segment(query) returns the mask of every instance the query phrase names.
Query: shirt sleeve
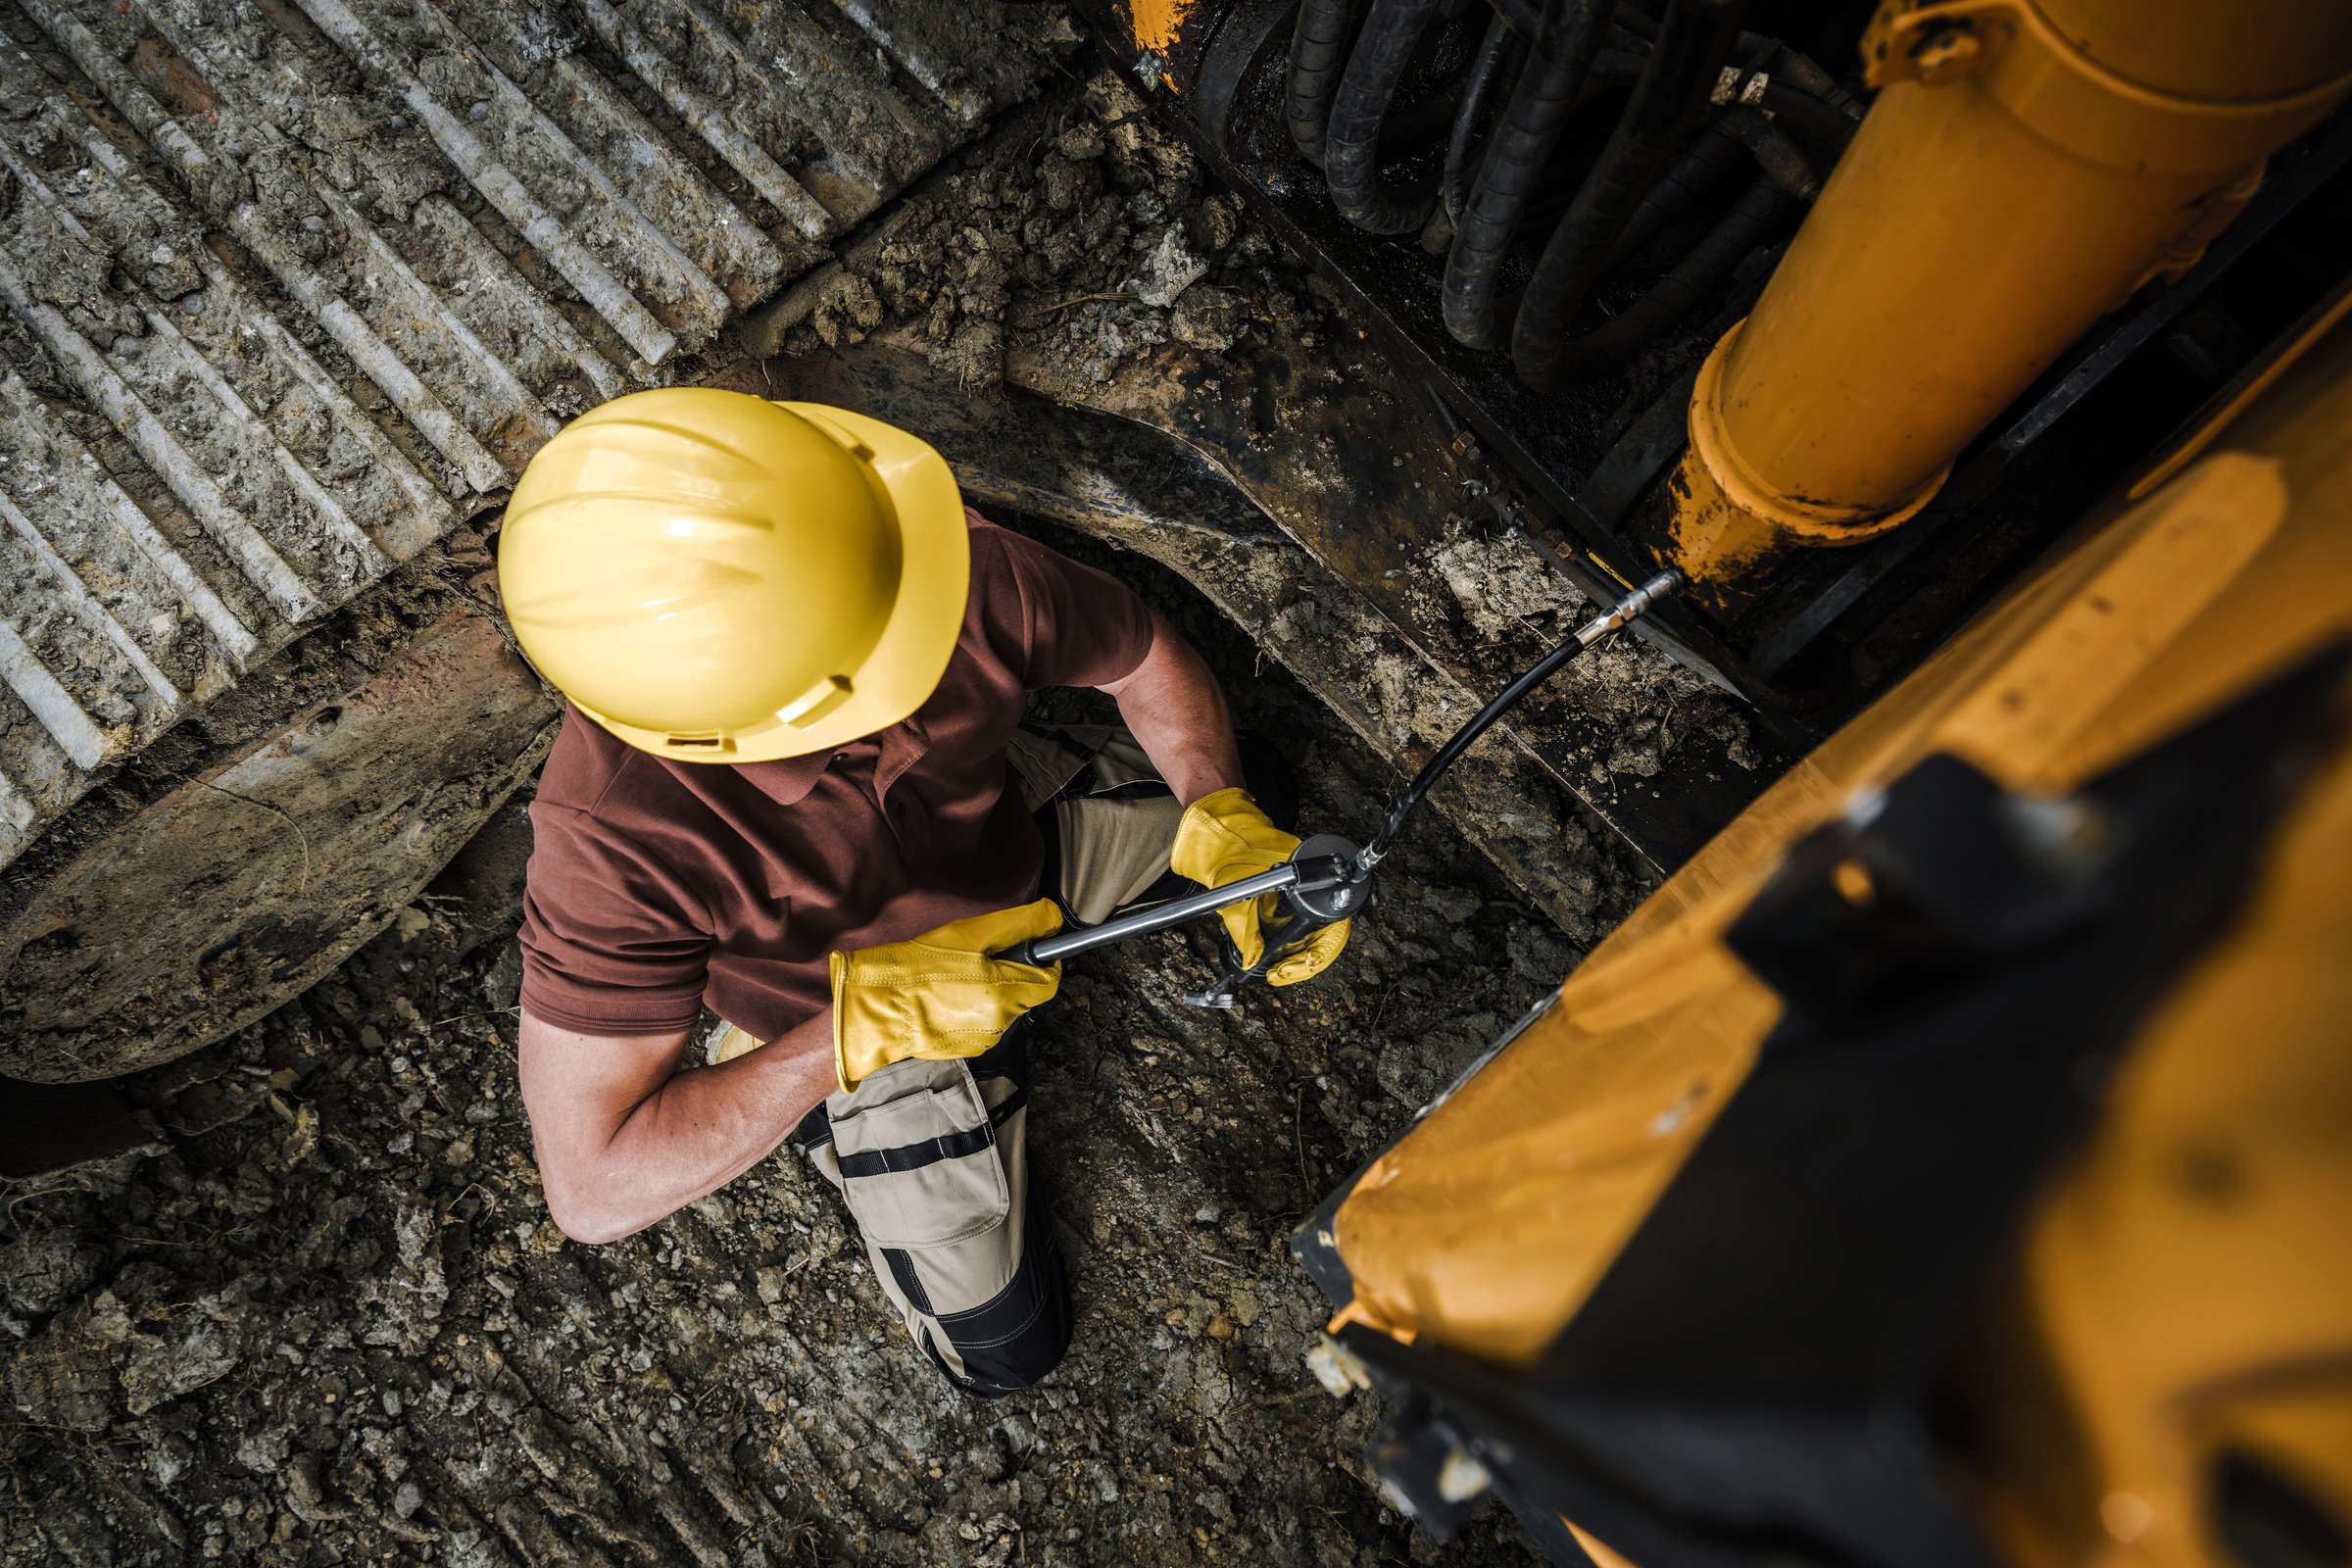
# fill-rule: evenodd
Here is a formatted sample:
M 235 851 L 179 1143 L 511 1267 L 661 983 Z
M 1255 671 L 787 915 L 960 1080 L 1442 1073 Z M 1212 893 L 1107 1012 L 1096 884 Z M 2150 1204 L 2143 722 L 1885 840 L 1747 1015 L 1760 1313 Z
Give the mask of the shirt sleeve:
M 1153 634 L 1152 613 L 1133 591 L 1108 574 L 1075 562 L 1029 538 L 997 527 L 988 530 L 1000 544 L 1018 602 L 992 611 L 1018 615 L 1021 625 L 1013 645 L 1025 651 L 1024 684 L 1031 690 L 1052 686 L 1095 687 L 1117 681 L 1133 671 L 1150 652 Z
M 710 945 L 708 930 L 696 915 L 692 898 L 667 866 L 624 834 L 574 808 L 536 800 L 531 807 L 534 834 L 519 939 L 523 957 L 522 1008 L 548 1023 L 595 1036 L 661 1035 L 691 1027 L 700 1015 Z

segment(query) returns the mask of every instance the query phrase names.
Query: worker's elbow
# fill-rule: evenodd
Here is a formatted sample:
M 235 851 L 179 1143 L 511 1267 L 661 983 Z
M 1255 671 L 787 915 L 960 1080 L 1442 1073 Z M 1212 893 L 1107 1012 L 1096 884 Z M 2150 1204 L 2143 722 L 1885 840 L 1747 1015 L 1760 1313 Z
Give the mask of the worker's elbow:
M 610 1205 L 599 1202 L 572 1184 L 553 1179 L 543 1179 L 543 1190 L 552 1222 L 569 1241 L 588 1246 L 606 1246 L 623 1239 L 644 1227 L 645 1222 L 621 1213 Z
M 597 1222 L 567 1208 L 550 1203 L 551 1217 L 558 1230 L 569 1241 L 584 1246 L 604 1246 L 619 1240 L 626 1232 L 617 1225 Z

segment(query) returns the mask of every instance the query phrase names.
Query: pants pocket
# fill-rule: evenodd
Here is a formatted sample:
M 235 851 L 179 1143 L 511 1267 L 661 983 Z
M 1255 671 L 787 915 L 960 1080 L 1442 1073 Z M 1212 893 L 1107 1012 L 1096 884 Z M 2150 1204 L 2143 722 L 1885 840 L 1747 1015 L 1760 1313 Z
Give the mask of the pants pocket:
M 864 1079 L 854 1093 L 833 1095 L 827 1104 L 837 1164 L 845 1200 L 865 1238 L 882 1248 L 926 1249 L 966 1240 L 1003 1225 L 1010 1212 L 1010 1192 L 989 1110 L 965 1062 L 913 1060 L 898 1062 Z

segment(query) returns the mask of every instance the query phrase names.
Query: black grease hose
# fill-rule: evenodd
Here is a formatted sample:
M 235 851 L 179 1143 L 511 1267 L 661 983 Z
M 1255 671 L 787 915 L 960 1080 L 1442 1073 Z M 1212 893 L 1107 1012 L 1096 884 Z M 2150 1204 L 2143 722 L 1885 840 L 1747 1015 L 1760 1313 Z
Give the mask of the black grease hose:
M 1443 204 L 1449 218 L 1457 220 L 1467 199 L 1472 152 L 1496 95 L 1515 77 L 1527 55 L 1526 38 L 1498 12 L 1482 39 L 1450 131 L 1442 179 Z
M 1347 65 L 1330 115 L 1324 147 L 1327 183 L 1338 212 L 1351 224 L 1377 234 L 1400 234 L 1418 230 L 1426 220 L 1434 191 L 1428 184 L 1398 189 L 1379 178 L 1378 158 L 1381 125 L 1428 21 L 1437 8 L 1437 0 L 1373 0 Z
M 1547 9 L 1456 221 L 1456 233 L 1449 251 L 1443 291 L 1444 320 L 1452 337 L 1473 348 L 1500 348 L 1509 338 L 1495 305 L 1499 269 L 1530 199 L 1542 181 L 1570 111 L 1577 101 L 1599 37 L 1599 0 L 1559 0 Z
M 1367 876 L 1392 849 L 1406 822 L 1437 782 L 1494 722 L 1567 663 L 1635 620 L 1659 599 L 1677 590 L 1685 581 L 1678 571 L 1661 571 L 1581 624 L 1570 637 L 1527 668 L 1457 730 L 1415 774 L 1375 838 L 1356 854 L 1354 870 L 1357 877 Z
M 1738 37 L 1744 0 L 1676 0 L 1660 26 L 1658 40 L 1614 132 L 1547 243 L 1527 285 L 1510 333 L 1513 361 L 1522 380 L 1541 391 L 1555 386 L 1571 367 L 1567 329 L 1604 267 L 1618 234 L 1708 99 Z
M 1350 0 L 1303 0 L 1292 39 L 1286 93 L 1286 119 L 1293 141 L 1307 160 L 1320 169 L 1324 164 L 1328 119 L 1339 84 L 1351 17 Z
M 1161 930 L 1235 904 L 1267 897 L 1280 900 L 1275 915 L 1263 919 L 1267 951 L 1257 965 L 1244 967 L 1228 943 L 1228 964 L 1218 980 L 1204 991 L 1181 993 L 1185 1003 L 1230 1008 L 1242 984 L 1262 977 L 1288 953 L 1295 953 L 1317 931 L 1362 910 L 1371 895 L 1373 875 L 1421 803 L 1445 774 L 1495 721 L 1567 663 L 1623 629 L 1684 582 L 1679 573 L 1669 569 L 1623 593 L 1522 673 L 1460 727 L 1415 774 L 1372 842 L 1358 849 L 1335 835 L 1316 835 L 1299 844 L 1290 860 L 1263 873 L 1113 917 L 1096 926 L 1071 929 L 1017 944 L 996 955 L 1012 962 L 1040 965 Z

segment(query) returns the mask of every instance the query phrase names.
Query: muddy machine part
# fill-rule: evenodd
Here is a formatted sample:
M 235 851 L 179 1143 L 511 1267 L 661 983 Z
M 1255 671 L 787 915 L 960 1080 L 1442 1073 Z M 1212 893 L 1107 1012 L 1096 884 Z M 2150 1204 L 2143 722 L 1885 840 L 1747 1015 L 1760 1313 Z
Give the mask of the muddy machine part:
M 1036 85 L 1066 41 L 1064 24 L 1031 8 L 871 4 L 717 8 L 672 2 L 527 9 L 319 0 L 241 8 L 21 0 L 0 9 L 0 1079 L 103 1078 L 189 1051 L 277 1004 L 380 929 L 532 767 L 558 707 L 501 637 L 472 522 L 495 510 L 530 454 L 567 416 L 619 393 L 700 375 L 728 323 L 832 255 L 837 240 Z
M 2352 917 L 2352 756 L 2343 721 L 2352 693 L 2352 285 L 2339 251 L 2324 286 L 2183 418 L 2159 400 L 2082 455 L 2103 489 L 2046 520 L 2067 538 L 1737 818 L 1298 1233 L 1295 1245 L 1335 1304 L 1333 1375 L 1369 1381 L 1393 1405 L 1372 1456 L 1393 1490 L 1440 1532 L 1496 1494 L 1562 1563 L 2249 1567 L 2341 1560 L 2352 1547 L 2352 1300 L 2342 1208 L 2352 1198 L 2341 944 Z M 2103 311 L 2228 237 L 2261 198 L 2247 171 L 2324 168 L 2352 74 L 2352 28 L 2340 7 L 2285 6 L 2251 37 L 2223 7 L 1890 6 L 1861 35 L 1875 99 L 1777 268 L 1695 367 L 1638 543 L 1690 575 L 1684 609 L 1718 626 L 1767 625 L 1805 572 L 1965 518 L 2007 430 L 2132 326 Z M 2013 262 L 2053 275 L 1916 296 L 1947 256 L 1990 279 Z
M 2194 3 L 2139 8 L 2127 27 L 2097 5 L 1727 4 L 1714 0 L 1508 0 L 1443 7 L 1412 0 L 1099 0 L 1079 8 L 1152 99 L 1318 269 L 1407 389 L 1390 423 L 1417 420 L 1447 448 L 1466 487 L 1597 600 L 1667 565 L 1692 583 L 1643 633 L 1747 699 L 1763 730 L 1795 754 L 1819 743 L 1952 635 L 2352 267 L 2352 127 L 2340 115 L 2343 9 L 2294 6 L 2257 21 Z M 1389 565 L 1366 542 L 1385 522 L 1340 515 L 1307 526 L 1302 541 L 1377 604 Z M 1968 137 L 1969 154 L 1923 177 L 1917 154 L 1935 136 Z M 1705 798 L 1703 768 L 1661 792 Z M 2202 16 L 2211 48 L 2174 47 Z M 1846 265 L 1867 246 L 1882 265 L 1860 277 Z

